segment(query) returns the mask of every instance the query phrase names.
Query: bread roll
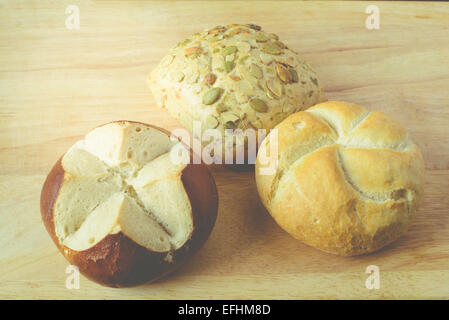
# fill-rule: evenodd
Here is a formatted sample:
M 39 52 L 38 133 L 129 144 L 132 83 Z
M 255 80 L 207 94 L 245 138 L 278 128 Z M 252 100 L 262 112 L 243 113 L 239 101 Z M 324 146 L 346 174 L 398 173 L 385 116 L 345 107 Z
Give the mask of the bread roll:
M 307 244 L 330 253 L 347 256 L 358 255 L 375 251 L 387 245 L 404 233 L 414 218 L 422 198 L 424 173 L 425 169 L 422 155 L 405 130 L 398 122 L 379 111 L 369 111 L 359 105 L 343 102 L 331 101 L 316 105 L 304 112 L 299 112 L 290 116 L 277 126 L 278 132 L 278 143 L 277 170 L 271 174 L 261 175 L 261 169 L 267 165 L 261 162 L 262 155 L 266 153 L 270 138 L 265 139 L 260 148 L 256 165 L 256 176 L 258 192 L 264 205 L 279 225 L 293 236 Z M 276 146 L 270 144 L 270 150 Z
M 321 90 L 316 74 L 306 62 L 279 40 L 276 35 L 263 32 L 259 26 L 234 24 L 225 27 L 220 26 L 197 33 L 177 44 L 150 74 L 148 83 L 159 106 L 166 109 L 193 134 L 193 121 L 199 121 L 203 134 L 206 129 L 218 129 L 223 136 L 225 129 L 271 129 L 290 114 L 307 108 L 321 101 Z M 255 151 L 252 143 L 246 151 Z M 209 144 L 209 139 L 202 144 Z M 241 142 L 237 141 L 233 145 L 237 145 Z M 225 148 L 223 143 L 223 157 Z
M 70 263 L 76 265 L 85 276 L 104 285 L 116 287 L 135 285 L 158 278 L 172 271 L 198 250 L 207 239 L 213 227 L 217 213 L 218 197 L 214 180 L 207 168 L 202 164 L 177 164 L 170 160 L 170 150 L 176 144 L 169 139 L 170 133 L 162 129 L 141 123 L 125 121 L 117 121 L 96 128 L 69 149 L 55 165 L 45 181 L 41 195 L 41 210 L 43 221 L 54 242 Z

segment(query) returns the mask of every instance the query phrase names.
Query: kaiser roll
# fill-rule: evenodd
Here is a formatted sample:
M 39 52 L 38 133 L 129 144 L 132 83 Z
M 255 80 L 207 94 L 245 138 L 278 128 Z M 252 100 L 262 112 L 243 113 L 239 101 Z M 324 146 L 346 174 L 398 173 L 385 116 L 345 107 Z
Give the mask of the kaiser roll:
M 309 245 L 330 253 L 347 256 L 358 255 L 375 251 L 389 244 L 406 231 L 416 214 L 423 194 L 424 164 L 420 151 L 410 138 L 407 132 L 398 122 L 379 111 L 369 111 L 358 105 L 344 102 L 328 101 L 317 105 L 305 111 L 296 113 L 287 118 L 277 126 L 278 141 L 277 146 L 267 137 L 261 145 L 256 164 L 256 176 L 258 192 L 264 205 L 279 225 L 294 237 Z M 261 169 L 267 165 L 262 162 L 262 155 L 268 152 L 274 153 L 276 147 L 279 154 L 271 159 L 277 161 L 277 169 L 261 175 Z M 276 133 L 272 131 L 270 136 Z

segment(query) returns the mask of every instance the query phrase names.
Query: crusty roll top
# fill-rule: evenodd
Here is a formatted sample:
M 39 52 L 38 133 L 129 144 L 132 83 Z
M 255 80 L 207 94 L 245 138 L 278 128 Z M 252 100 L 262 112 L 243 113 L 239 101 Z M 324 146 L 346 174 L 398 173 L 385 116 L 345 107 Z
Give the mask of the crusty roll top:
M 279 224 L 290 233 L 305 242 L 321 248 L 326 251 L 346 255 L 358 254 L 375 250 L 396 239 L 406 228 L 415 214 L 421 198 L 424 173 L 424 165 L 422 156 L 415 144 L 411 141 L 405 129 L 397 122 L 379 111 L 369 111 L 358 105 L 341 102 L 326 102 L 290 116 L 277 126 L 278 132 L 278 168 L 273 175 L 257 175 L 257 186 L 264 204 Z M 264 152 L 269 139 L 265 139 L 259 152 Z

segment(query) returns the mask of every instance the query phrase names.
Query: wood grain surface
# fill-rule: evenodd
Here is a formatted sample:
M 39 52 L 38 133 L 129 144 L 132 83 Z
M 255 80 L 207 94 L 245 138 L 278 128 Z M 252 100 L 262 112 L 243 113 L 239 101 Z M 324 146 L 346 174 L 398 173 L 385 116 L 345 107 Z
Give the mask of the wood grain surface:
M 449 298 L 449 3 L 392 2 L 373 3 L 380 8 L 380 30 L 368 30 L 365 25 L 367 2 L 227 2 L 205 2 L 31 1 L 1 1 L 0 10 L 0 298 L 103 299 L 261 298 L 267 299 L 332 298 L 346 299 L 409 298 Z M 58 157 L 93 127 L 109 121 L 123 119 L 142 121 L 172 129 L 180 125 L 165 112 L 157 108 L 145 81 L 147 75 L 172 45 L 203 28 L 229 23 L 255 23 L 276 34 L 310 63 L 318 73 L 328 99 L 345 100 L 383 111 L 397 119 L 406 126 L 424 154 L 427 172 L 424 203 L 408 233 L 380 252 L 360 257 L 345 258 L 322 253 L 293 239 L 276 225 L 259 201 L 252 172 L 234 172 L 218 167 L 212 168 L 220 196 L 219 216 L 214 231 L 202 250 L 181 270 L 158 282 L 133 288 L 113 289 L 102 287 L 82 277 L 79 290 L 69 290 L 65 287 L 67 262 L 52 243 L 42 224 L 39 209 L 40 190 L 47 174 Z M 80 30 L 68 30 L 65 25 L 67 5 L 76 3 L 80 10 Z M 374 264 L 380 268 L 380 290 L 370 290 L 365 287 L 366 267 Z

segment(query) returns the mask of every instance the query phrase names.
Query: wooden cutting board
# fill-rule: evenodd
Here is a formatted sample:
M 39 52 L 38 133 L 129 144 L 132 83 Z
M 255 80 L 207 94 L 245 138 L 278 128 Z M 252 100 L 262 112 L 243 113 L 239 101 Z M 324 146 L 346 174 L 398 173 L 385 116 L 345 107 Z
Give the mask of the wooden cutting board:
M 75 1 L 80 11 L 80 30 L 66 29 L 68 1 L 26 2 L 9 1 L 0 3 L 0 298 L 85 298 L 114 299 L 251 298 L 274 299 L 327 298 L 449 298 L 449 5 L 445 3 L 375 3 L 380 11 L 380 29 L 368 30 L 365 25 L 367 2 L 207 2 L 143 2 Z M 145 81 L 147 75 L 172 45 L 203 28 L 229 23 L 253 23 L 261 25 L 266 31 L 275 33 L 314 67 L 322 81 L 327 98 L 349 101 L 386 112 L 405 125 L 423 152 L 427 170 L 424 202 L 416 220 L 406 235 L 380 252 L 362 257 L 343 258 L 323 253 L 295 240 L 277 226 L 260 203 L 256 190 L 253 172 L 234 172 L 219 168 L 211 168 L 218 186 L 220 201 L 219 215 L 214 231 L 202 250 L 181 270 L 161 281 L 133 288 L 119 289 L 105 288 L 81 277 L 80 289 L 69 290 L 65 287 L 67 262 L 52 243 L 42 224 L 39 209 L 40 190 L 46 175 L 60 155 L 93 127 L 112 120 L 125 119 L 142 121 L 173 129 L 180 125 L 165 112 L 158 109 Z M 366 268 L 371 265 L 379 266 L 380 289 L 366 289 Z

